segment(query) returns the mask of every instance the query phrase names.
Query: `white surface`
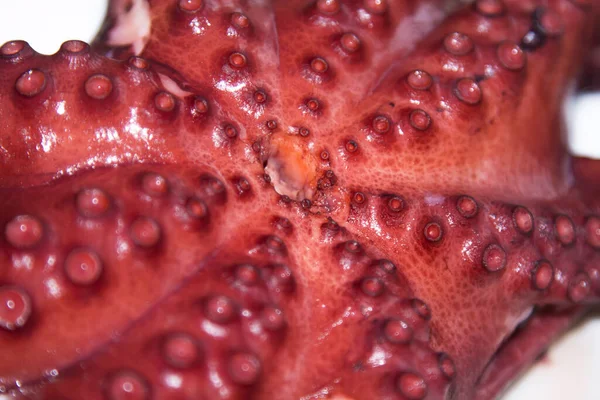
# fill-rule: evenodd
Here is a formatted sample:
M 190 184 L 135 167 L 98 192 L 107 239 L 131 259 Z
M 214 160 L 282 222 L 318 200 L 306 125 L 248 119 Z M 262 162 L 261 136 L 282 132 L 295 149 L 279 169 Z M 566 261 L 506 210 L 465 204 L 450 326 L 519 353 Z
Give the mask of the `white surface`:
M 572 152 L 581 156 L 585 156 L 591 158 L 600 158 L 600 94 L 590 94 L 582 95 L 574 99 L 567 110 L 569 111 L 567 119 L 570 126 L 570 136 L 569 144 Z
M 583 325 L 570 332 L 551 348 L 547 358 L 532 368 L 524 379 L 518 382 L 502 400 L 599 400 L 600 393 L 600 315 L 595 318 L 590 319 Z
M 569 335 L 549 352 L 547 361 L 539 364 L 505 396 L 503 400 L 596 400 L 600 398 L 600 340 L 600 319 L 596 318 Z M 71 39 L 91 40 L 102 22 L 107 0 L 0 0 L 0 44 L 10 40 L 19 39 L 27 40 L 38 52 L 49 54 L 56 52 L 63 41 Z M 569 108 L 571 129 L 570 145 L 574 152 L 590 157 L 600 158 L 600 96 L 587 95 L 576 99 Z
M 7 41 L 14 40 L 26 40 L 37 51 L 44 54 L 53 54 L 58 50 L 62 42 L 73 39 L 83 40 L 89 42 L 102 23 L 106 8 L 107 0 L 0 0 L 0 45 Z

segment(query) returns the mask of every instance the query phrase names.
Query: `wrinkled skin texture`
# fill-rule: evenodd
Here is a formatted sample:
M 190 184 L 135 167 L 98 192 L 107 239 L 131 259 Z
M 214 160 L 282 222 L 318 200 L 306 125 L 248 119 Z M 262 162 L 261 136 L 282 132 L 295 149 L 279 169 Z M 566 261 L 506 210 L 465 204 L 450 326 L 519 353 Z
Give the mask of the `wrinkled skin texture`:
M 20 399 L 492 399 L 544 352 L 551 342 L 598 302 L 600 291 L 600 162 L 572 157 L 566 151 L 561 109 L 592 49 L 598 2 L 557 0 L 482 1 L 465 5 L 437 0 L 303 1 L 115 0 L 95 45 L 68 41 L 53 57 L 36 54 L 25 42 L 7 42 L 0 53 L 0 392 Z

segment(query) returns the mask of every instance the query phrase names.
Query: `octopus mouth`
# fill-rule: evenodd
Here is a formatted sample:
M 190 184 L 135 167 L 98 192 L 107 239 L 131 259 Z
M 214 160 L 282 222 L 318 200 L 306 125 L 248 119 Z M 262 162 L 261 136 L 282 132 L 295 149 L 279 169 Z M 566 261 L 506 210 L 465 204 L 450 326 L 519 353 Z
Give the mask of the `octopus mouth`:
M 283 196 L 286 196 L 295 201 L 312 200 L 317 188 L 317 181 L 318 165 L 312 154 L 308 152 L 301 140 L 295 140 L 292 138 L 284 138 L 276 137 L 271 139 L 269 144 L 268 157 L 264 163 L 265 172 L 274 188 L 277 193 Z

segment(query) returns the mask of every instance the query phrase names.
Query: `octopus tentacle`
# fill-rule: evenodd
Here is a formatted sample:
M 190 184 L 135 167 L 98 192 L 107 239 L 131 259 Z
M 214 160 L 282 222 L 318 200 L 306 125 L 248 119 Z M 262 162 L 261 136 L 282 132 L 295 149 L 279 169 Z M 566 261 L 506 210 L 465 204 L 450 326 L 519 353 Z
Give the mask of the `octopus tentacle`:
M 596 3 L 584 1 L 478 1 L 460 8 L 456 2 L 376 1 L 249 2 L 116 0 L 112 2 L 105 28 L 92 48 L 80 41 L 66 42 L 55 56 L 41 56 L 20 40 L 0 47 L 0 127 L 0 347 L 8 349 L 0 362 L 0 392 L 29 399 L 201 399 L 448 399 L 492 399 L 558 335 L 600 299 L 600 203 L 598 199 L 598 161 L 570 157 L 564 146 L 561 107 L 589 47 Z

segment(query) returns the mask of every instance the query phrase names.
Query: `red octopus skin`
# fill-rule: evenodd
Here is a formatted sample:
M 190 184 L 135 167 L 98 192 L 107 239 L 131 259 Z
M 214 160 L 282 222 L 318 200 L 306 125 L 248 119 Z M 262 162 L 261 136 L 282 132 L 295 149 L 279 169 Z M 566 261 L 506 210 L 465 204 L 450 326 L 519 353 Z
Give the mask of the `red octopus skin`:
M 23 41 L 7 42 L 0 50 L 0 395 L 29 400 L 354 399 L 494 399 L 560 335 L 600 301 L 600 161 L 571 157 L 564 142 L 563 101 L 572 91 L 598 35 L 593 32 L 600 5 L 596 0 L 480 0 L 470 3 L 436 0 L 350 0 L 234 1 L 215 0 L 113 0 L 104 27 L 94 44 L 68 41 L 52 56 L 39 55 Z M 147 12 L 149 35 L 117 43 L 117 32 L 130 13 Z

